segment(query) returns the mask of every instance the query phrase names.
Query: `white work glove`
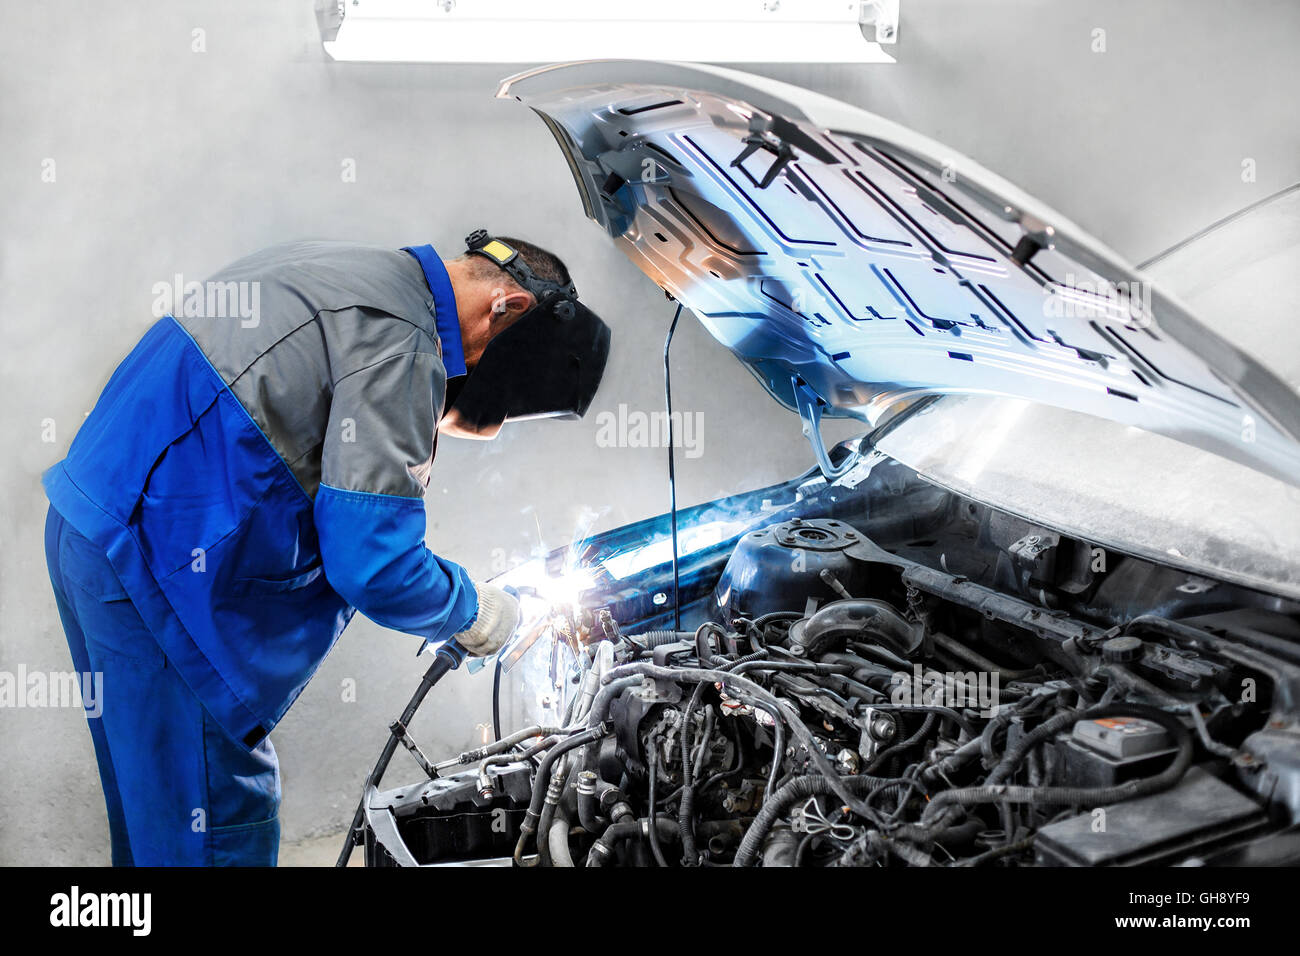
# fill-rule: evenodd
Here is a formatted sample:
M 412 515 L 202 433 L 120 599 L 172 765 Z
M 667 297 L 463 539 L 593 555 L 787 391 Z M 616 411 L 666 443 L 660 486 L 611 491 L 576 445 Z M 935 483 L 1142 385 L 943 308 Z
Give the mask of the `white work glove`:
M 476 584 L 475 586 L 478 596 L 478 613 L 474 624 L 468 629 L 453 635 L 453 639 L 461 645 L 470 656 L 483 657 L 495 653 L 512 635 L 519 624 L 520 616 L 519 602 L 514 596 L 491 584 Z

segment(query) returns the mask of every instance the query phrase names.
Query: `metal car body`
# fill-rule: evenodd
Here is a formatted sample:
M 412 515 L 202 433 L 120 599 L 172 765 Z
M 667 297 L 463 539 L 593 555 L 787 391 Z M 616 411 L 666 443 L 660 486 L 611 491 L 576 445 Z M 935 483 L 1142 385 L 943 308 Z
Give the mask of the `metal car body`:
M 901 400 L 921 394 L 962 392 L 1023 398 L 1130 424 L 1204 448 L 1300 484 L 1300 398 L 1286 383 L 1072 223 L 970 160 L 887 120 L 808 91 L 723 68 L 624 61 L 593 61 L 531 70 L 504 81 L 498 95 L 517 99 L 536 111 L 551 130 L 575 178 L 585 211 L 648 276 L 689 309 L 785 405 L 806 415 L 853 415 L 870 422 Z

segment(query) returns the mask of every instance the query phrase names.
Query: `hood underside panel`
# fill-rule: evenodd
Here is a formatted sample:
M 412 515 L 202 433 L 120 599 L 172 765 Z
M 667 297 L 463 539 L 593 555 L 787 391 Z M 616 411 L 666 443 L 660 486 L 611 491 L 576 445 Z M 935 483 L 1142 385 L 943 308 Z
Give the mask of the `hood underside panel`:
M 922 394 L 959 392 L 1023 398 L 1122 422 L 1176 438 L 1300 485 L 1300 398 L 1258 363 L 1203 325 L 1111 252 L 1060 216 L 971 161 L 879 117 L 783 84 L 715 67 L 603 60 L 544 68 L 506 80 L 499 95 L 518 98 L 544 118 L 570 165 L 587 213 L 650 278 L 693 311 L 713 335 L 747 365 L 778 401 L 795 409 L 797 389 L 814 394 L 825 414 L 874 420 L 893 403 Z

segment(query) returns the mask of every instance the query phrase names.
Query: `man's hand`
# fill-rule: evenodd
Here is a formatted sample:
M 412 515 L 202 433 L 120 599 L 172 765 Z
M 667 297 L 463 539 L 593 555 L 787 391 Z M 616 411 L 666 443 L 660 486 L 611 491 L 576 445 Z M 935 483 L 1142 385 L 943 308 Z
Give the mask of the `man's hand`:
M 493 585 L 475 583 L 480 609 L 472 627 L 452 636 L 470 656 L 481 657 L 493 654 L 508 640 L 518 626 L 520 615 L 519 603 L 514 596 Z

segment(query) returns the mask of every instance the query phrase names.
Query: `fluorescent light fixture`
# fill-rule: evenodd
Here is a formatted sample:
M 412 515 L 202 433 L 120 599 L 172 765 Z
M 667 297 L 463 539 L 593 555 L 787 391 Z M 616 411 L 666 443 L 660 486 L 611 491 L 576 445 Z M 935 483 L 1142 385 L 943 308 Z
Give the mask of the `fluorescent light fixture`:
M 529 63 L 609 58 L 669 60 L 714 63 L 893 63 L 880 44 L 893 44 L 897 37 L 898 0 L 639 0 L 635 3 L 616 0 L 316 0 L 325 51 L 335 60 L 370 62 Z

